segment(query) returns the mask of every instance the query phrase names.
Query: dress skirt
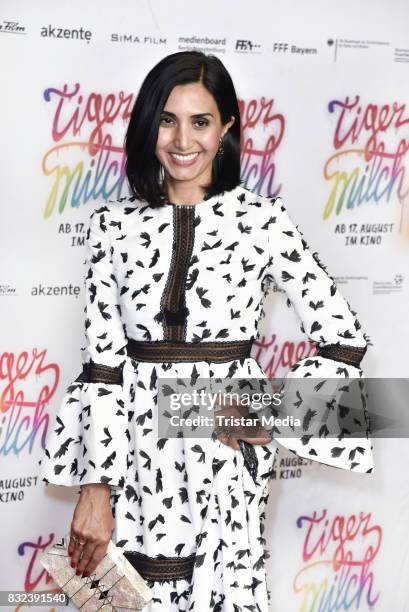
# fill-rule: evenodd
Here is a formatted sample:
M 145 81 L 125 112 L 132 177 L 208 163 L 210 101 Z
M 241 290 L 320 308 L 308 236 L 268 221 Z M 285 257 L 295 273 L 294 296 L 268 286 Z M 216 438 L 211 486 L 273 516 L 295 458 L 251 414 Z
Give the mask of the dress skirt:
M 158 363 L 137 362 L 128 358 L 124 371 L 124 389 L 127 399 L 130 435 L 128 468 L 123 489 L 112 489 L 111 502 L 115 523 L 113 540 L 125 553 L 138 551 L 152 557 L 163 555 L 169 558 L 180 558 L 196 554 L 192 577 L 163 581 L 145 579 L 155 595 L 146 608 L 146 612 L 172 612 L 191 610 L 196 612 L 253 610 L 268 611 L 268 590 L 264 562 L 269 555 L 263 535 L 265 514 L 264 509 L 268 499 L 269 482 L 278 448 L 274 440 L 265 445 L 253 445 L 258 461 L 257 475 L 254 480 L 245 464 L 243 454 L 212 437 L 183 437 L 162 439 L 157 436 L 157 402 L 158 386 L 162 378 L 191 379 L 193 370 L 201 378 L 212 376 L 226 380 L 231 374 L 233 365 L 234 377 L 258 378 L 262 374 L 255 359 L 247 358 L 235 362 L 215 363 L 200 362 Z

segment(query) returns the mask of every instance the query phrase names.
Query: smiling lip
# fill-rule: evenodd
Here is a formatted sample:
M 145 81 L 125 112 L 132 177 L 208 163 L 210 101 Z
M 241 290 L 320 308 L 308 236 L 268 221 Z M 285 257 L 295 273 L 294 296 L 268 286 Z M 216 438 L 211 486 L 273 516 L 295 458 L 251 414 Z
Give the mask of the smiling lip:
M 176 165 L 185 167 L 193 165 L 196 161 L 199 155 L 199 153 L 197 152 L 193 154 L 183 155 L 173 153 L 169 153 L 170 158 L 172 162 Z

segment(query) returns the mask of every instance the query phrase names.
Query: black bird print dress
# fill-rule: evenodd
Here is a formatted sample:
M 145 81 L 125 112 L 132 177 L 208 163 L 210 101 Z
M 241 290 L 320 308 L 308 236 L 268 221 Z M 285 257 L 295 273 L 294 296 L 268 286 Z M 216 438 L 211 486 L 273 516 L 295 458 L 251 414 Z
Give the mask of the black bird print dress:
M 334 440 L 308 437 L 274 439 L 267 445 L 251 445 L 257 462 L 256 474 L 247 468 L 245 453 L 227 446 L 213 437 L 159 438 L 157 427 L 158 386 L 162 378 L 187 379 L 197 376 L 208 378 L 267 378 L 257 360 L 248 356 L 215 362 L 210 359 L 153 361 L 132 358 L 127 349 L 129 341 L 162 342 L 167 339 L 190 344 L 252 341 L 258 337 L 259 322 L 265 315 L 263 304 L 272 281 L 286 292 L 288 306 L 294 307 L 306 336 L 317 343 L 318 355 L 300 360 L 291 368 L 285 380 L 304 377 L 361 378 L 360 362 L 368 343 L 352 310 L 289 216 L 281 198 L 263 197 L 241 186 L 190 206 L 169 203 L 157 208 L 129 196 L 109 202 L 92 212 L 87 233 L 85 288 L 85 345 L 81 350 L 82 372 L 67 388 L 40 461 L 42 481 L 67 486 L 109 482 L 115 526 L 112 540 L 126 551 L 148 559 L 167 558 L 171 567 L 177 560 L 187 564 L 194 560 L 192 576 L 146 580 L 155 592 L 146 612 L 211 611 L 237 612 L 252 611 L 267 612 L 271 588 L 266 577 L 265 564 L 269 547 L 263 536 L 269 479 L 279 445 L 307 458 L 350 471 L 371 472 L 373 464 L 370 438 Z

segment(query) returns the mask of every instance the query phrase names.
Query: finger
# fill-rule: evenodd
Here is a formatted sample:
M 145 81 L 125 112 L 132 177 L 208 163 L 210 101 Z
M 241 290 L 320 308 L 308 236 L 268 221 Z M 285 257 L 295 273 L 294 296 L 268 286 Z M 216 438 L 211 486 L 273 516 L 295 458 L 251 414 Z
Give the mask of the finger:
M 222 443 L 226 445 L 228 445 L 228 436 L 224 434 L 219 434 L 217 437 L 218 440 Z
M 75 563 L 76 569 L 78 569 L 78 564 L 79 564 L 81 560 L 81 556 L 84 552 L 84 548 L 86 548 L 87 544 L 84 545 L 86 546 L 81 545 L 74 541 L 74 549 L 71 558 L 71 563 Z M 85 538 L 82 536 L 77 536 L 80 542 L 84 542 Z
M 233 437 L 230 437 L 229 446 L 235 450 L 240 450 L 240 446 L 238 442 L 237 438 Z
M 225 434 L 218 434 L 217 437 L 218 440 L 222 443 L 226 445 L 229 445 L 229 436 L 228 436 Z
M 236 450 L 240 449 L 239 443 L 238 445 L 237 439 L 232 436 L 228 436 L 224 434 L 218 435 L 218 439 L 224 444 Z
M 77 565 L 79 563 L 81 555 L 83 552 L 84 547 L 79 545 L 79 544 L 74 542 L 74 548 L 71 557 L 71 563 Z
M 80 547 L 76 546 L 76 547 L 73 554 L 71 558 L 71 567 L 72 567 L 76 570 L 80 561 L 83 549 L 83 547 Z
M 77 567 L 77 573 L 78 571 L 81 575 L 82 574 L 87 566 L 90 562 L 94 554 L 97 545 L 91 542 L 88 542 L 83 548 L 83 553 L 80 561 Z
M 88 576 L 93 573 L 106 554 L 108 544 L 99 544 L 101 545 L 96 545 L 91 558 L 88 562 L 83 572 L 85 574 Z
M 75 545 L 75 544 L 72 538 L 72 534 L 70 534 L 68 547 L 67 551 L 69 556 L 71 557 L 74 551 Z
M 241 439 L 246 438 L 251 438 L 263 440 L 265 444 L 265 440 L 272 441 L 272 436 L 259 424 L 247 426 L 241 429 L 240 435 L 235 435 Z
M 71 526 L 68 548 L 68 556 L 72 556 L 77 546 L 77 544 L 76 540 L 83 541 L 83 539 Z
M 255 437 L 240 437 L 241 440 L 248 442 L 248 443 L 257 445 L 268 444 L 273 439 L 270 437 L 264 437 L 259 436 Z

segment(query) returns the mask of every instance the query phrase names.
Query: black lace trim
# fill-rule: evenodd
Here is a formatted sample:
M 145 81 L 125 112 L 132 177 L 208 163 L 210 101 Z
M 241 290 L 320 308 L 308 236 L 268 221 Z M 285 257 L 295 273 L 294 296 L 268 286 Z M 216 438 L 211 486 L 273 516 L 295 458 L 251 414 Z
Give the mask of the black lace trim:
M 172 255 L 167 282 L 161 300 L 161 312 L 164 329 L 164 339 L 178 341 L 184 340 L 186 333 L 187 317 L 189 313 L 185 303 L 185 294 L 186 280 L 194 242 L 194 208 L 182 207 L 173 207 L 173 231 L 174 235 Z
M 340 361 L 359 368 L 359 366 L 367 350 L 367 346 L 363 347 L 356 347 L 337 344 L 330 345 L 321 347 L 320 346 L 317 352 L 317 356 L 323 356 L 321 357 L 332 359 L 336 361 Z
M 155 557 L 150 557 L 142 553 L 135 551 L 124 551 L 123 554 L 131 564 L 141 575 L 145 579 L 149 579 L 153 581 L 166 580 L 190 579 L 192 576 L 196 557 L 195 553 L 187 557 L 166 557 L 162 555 Z
M 129 338 L 127 346 L 127 352 L 130 357 L 137 361 L 158 362 L 169 362 L 186 361 L 193 362 L 197 361 L 218 362 L 223 362 L 250 357 L 253 341 L 253 339 L 240 341 L 224 341 L 190 342 L 182 341 L 178 342 L 165 340 L 161 341 L 139 341 Z
M 245 440 L 239 439 L 238 442 L 243 456 L 244 464 L 251 476 L 254 482 L 256 483 L 257 476 L 258 472 L 258 460 L 256 452 L 254 448 L 253 444 L 249 443 Z
M 99 383 L 108 384 L 123 384 L 123 370 L 122 366 L 118 367 L 110 367 L 106 365 L 91 362 L 83 364 L 83 369 L 79 376 L 75 380 L 75 382 Z

